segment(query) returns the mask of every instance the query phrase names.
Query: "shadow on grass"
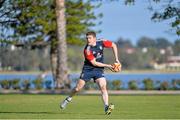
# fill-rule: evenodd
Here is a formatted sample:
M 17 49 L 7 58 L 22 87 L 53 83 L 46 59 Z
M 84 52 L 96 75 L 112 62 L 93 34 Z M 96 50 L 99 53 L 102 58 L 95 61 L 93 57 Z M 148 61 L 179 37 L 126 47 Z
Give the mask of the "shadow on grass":
M 0 114 L 60 114 L 62 113 L 49 112 L 8 112 L 4 111 L 6 112 L 0 112 Z
M 79 114 L 81 113 L 77 113 L 63 112 L 23 112 L 25 111 L 21 112 L 11 112 L 3 111 L 5 112 L 0 112 L 0 114 Z M 85 115 L 104 115 L 102 114 L 96 114 L 86 113 L 82 113 Z

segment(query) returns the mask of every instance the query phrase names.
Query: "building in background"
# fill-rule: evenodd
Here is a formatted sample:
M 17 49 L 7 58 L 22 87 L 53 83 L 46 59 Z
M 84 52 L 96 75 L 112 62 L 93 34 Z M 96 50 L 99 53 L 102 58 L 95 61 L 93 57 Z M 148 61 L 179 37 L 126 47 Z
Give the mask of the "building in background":
M 158 64 L 157 62 L 153 62 L 153 65 L 154 69 L 159 70 L 180 70 L 180 56 L 168 56 L 166 62 Z

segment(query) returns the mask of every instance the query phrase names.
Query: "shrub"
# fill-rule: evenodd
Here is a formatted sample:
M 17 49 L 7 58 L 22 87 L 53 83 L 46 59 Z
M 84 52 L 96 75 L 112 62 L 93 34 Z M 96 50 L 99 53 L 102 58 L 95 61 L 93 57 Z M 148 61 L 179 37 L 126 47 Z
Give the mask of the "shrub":
M 161 83 L 158 79 L 158 81 L 155 81 L 155 90 L 160 90 L 160 87 Z
M 30 80 L 24 80 L 22 84 L 24 90 L 29 90 L 31 85 Z
M 6 80 L 2 80 L 1 82 L 0 80 L 1 87 L 4 89 L 10 89 L 10 81 Z
M 43 80 L 40 78 L 38 78 L 34 80 L 33 83 L 36 89 L 38 89 L 38 90 L 43 88 Z
M 48 80 L 49 81 L 45 81 L 46 90 L 47 89 L 51 89 L 52 87 L 51 88 L 52 81 Z
M 131 90 L 137 90 L 138 89 L 137 82 L 134 80 L 130 81 L 128 83 L 128 88 Z
M 114 80 L 113 82 L 112 80 L 113 90 L 120 90 L 121 82 L 120 80 Z
M 153 90 L 154 88 L 153 84 L 153 80 L 149 79 L 144 79 L 143 82 L 145 91 L 146 90 Z
M 180 79 L 177 79 L 179 80 L 175 80 L 177 81 L 177 85 L 180 86 Z
M 84 87 L 86 91 L 87 90 L 94 90 L 99 88 L 97 86 L 94 82 L 90 81 L 86 83 Z
M 169 89 L 169 85 L 167 81 L 165 81 L 161 83 L 160 86 L 160 90 L 168 90 Z
M 11 81 L 11 85 L 13 89 L 20 89 L 20 84 L 19 86 L 20 80 L 21 79 L 14 79 L 12 80 Z
M 171 83 L 172 85 L 172 89 L 177 90 L 179 90 L 180 88 L 180 80 L 178 79 L 176 80 L 175 78 L 174 81 L 173 79 Z
M 109 89 L 113 89 L 112 81 L 107 80 L 107 88 Z

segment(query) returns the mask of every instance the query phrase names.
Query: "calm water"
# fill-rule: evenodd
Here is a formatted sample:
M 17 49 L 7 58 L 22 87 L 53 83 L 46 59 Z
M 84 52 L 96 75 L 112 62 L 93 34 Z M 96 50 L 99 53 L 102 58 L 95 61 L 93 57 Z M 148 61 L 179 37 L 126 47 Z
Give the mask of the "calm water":
M 166 81 L 170 83 L 174 79 L 180 79 L 180 73 L 148 73 L 144 74 L 143 72 L 143 74 L 137 73 L 129 74 L 121 73 L 119 74 L 105 74 L 105 76 L 109 81 L 114 80 L 120 80 L 122 81 L 122 85 L 126 88 L 127 88 L 128 82 L 132 80 L 136 80 L 139 86 L 142 86 L 142 80 L 147 79 L 145 78 L 149 78 L 151 79 L 155 82 L 159 82 Z M 5 79 L 9 80 L 17 78 L 17 79 L 26 80 L 31 80 L 31 81 L 37 78 L 38 76 L 39 78 L 39 75 L 31 74 L 0 74 L 0 80 L 4 80 Z M 72 86 L 74 86 L 76 81 L 79 77 L 79 74 L 72 74 L 71 73 L 70 78 L 72 81 Z M 52 81 L 53 79 L 52 80 L 52 76 L 53 75 L 49 74 L 44 78 L 44 81 L 48 80 Z

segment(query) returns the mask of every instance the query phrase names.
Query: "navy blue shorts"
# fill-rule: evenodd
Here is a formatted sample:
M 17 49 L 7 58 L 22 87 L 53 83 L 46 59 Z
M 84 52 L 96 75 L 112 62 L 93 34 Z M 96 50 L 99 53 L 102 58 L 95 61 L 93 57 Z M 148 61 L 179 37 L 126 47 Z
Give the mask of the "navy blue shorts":
M 95 82 L 96 79 L 104 77 L 104 72 L 102 71 L 82 71 L 81 76 L 80 74 L 80 79 L 84 80 L 86 82 L 90 81 L 92 78 Z

